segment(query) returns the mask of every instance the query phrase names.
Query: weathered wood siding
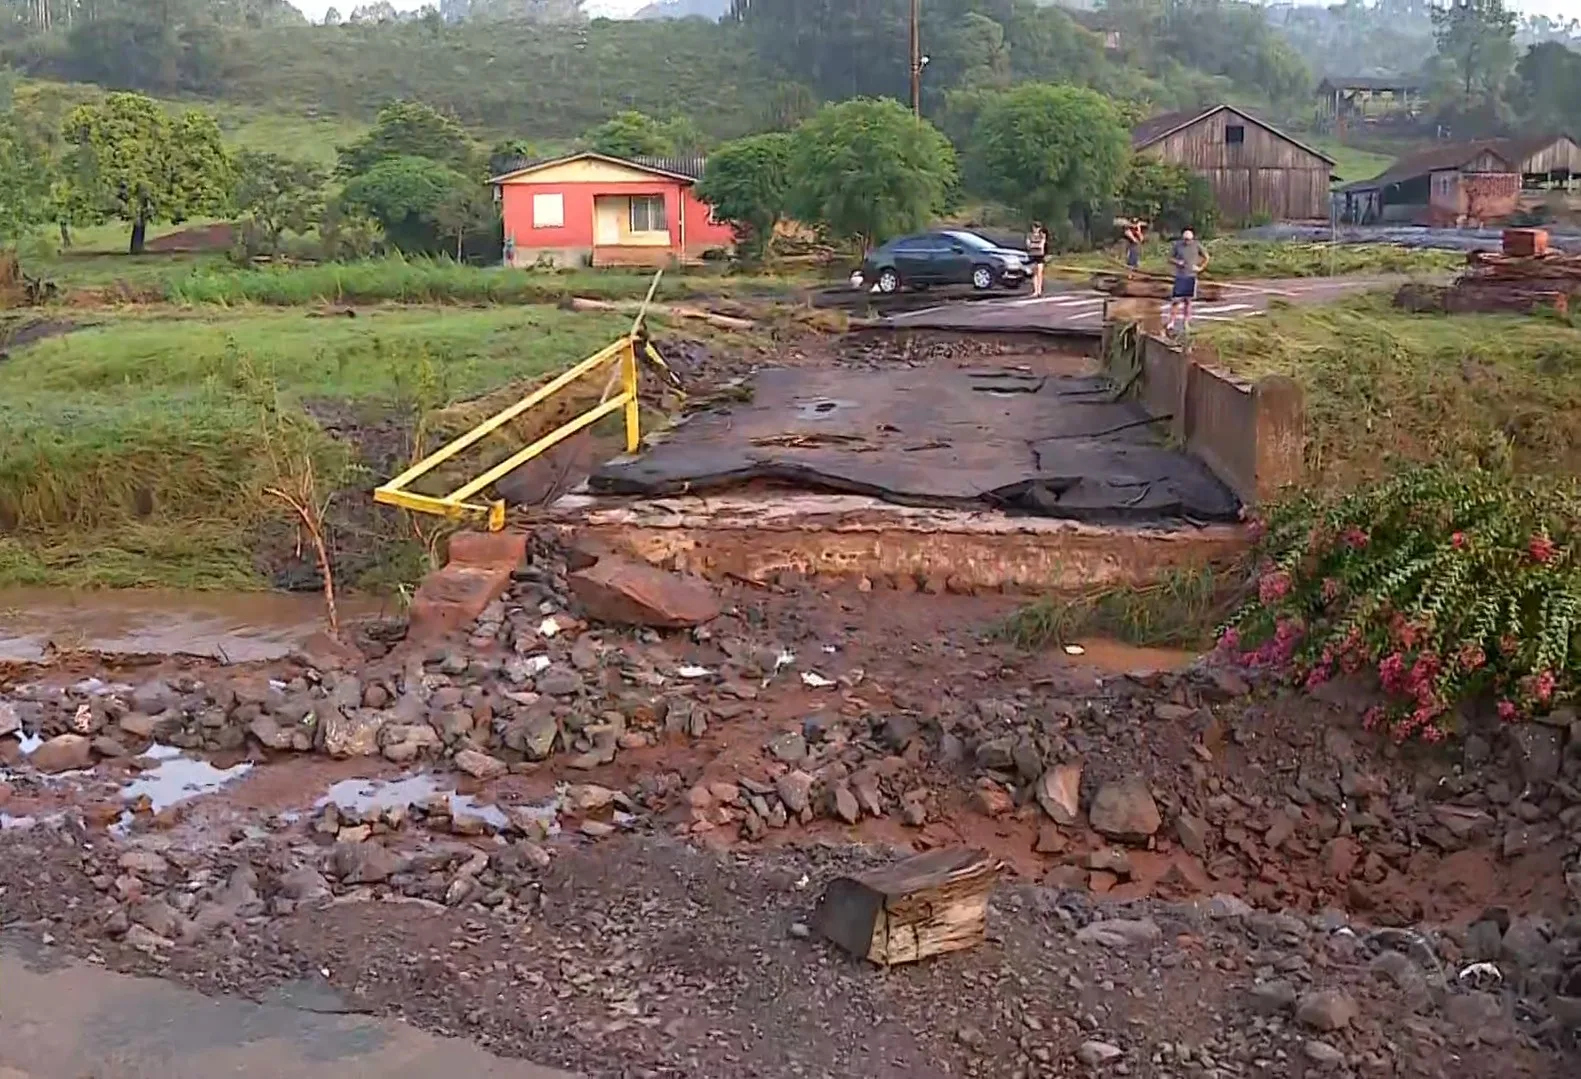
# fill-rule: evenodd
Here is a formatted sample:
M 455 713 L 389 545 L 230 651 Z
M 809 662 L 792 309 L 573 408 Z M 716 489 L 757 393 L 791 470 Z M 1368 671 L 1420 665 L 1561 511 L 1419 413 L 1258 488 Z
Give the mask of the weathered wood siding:
M 1221 110 L 1145 148 L 1144 152 L 1188 167 L 1205 177 L 1214 191 L 1222 220 L 1231 223 L 1242 222 L 1263 213 L 1275 221 L 1325 219 L 1329 216 L 1330 164 L 1316 155 L 1251 120 L 1228 110 Z M 1244 141 L 1238 144 L 1227 143 L 1225 131 L 1234 125 L 1244 128 Z
M 1562 137 L 1547 147 L 1525 158 L 1517 164 L 1521 171 L 1526 174 L 1549 174 L 1560 170 L 1581 175 L 1581 146 L 1568 137 Z

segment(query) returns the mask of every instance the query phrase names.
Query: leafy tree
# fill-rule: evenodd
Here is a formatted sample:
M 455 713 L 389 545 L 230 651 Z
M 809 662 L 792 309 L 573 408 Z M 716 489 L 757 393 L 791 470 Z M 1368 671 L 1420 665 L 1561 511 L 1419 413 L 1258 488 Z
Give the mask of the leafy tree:
M 351 177 L 368 171 L 379 162 L 394 158 L 416 157 L 433 161 L 453 170 L 468 171 L 473 167 L 474 147 L 468 132 L 454 117 L 419 101 L 403 100 L 389 103 L 380 109 L 372 129 L 357 142 L 338 148 L 338 171 L 342 176 Z
M 9 114 L 0 114 L 0 173 L 5 179 L 0 185 L 0 250 L 14 248 L 19 240 L 52 219 L 52 207 L 50 197 L 51 169 L 46 153 Z
M 530 143 L 522 139 L 504 139 L 494 144 L 489 151 L 487 162 L 487 169 L 489 176 L 497 176 L 512 169 L 521 161 L 531 159 L 534 155 L 534 149 Z
M 944 210 L 958 179 L 955 151 L 943 134 L 927 122 L 918 122 L 909 110 L 894 100 L 861 98 L 824 107 L 792 135 L 788 209 L 803 221 L 822 226 L 834 235 L 871 244 L 923 226 L 930 217 Z
M 1094 91 L 1076 87 L 1028 84 L 988 97 L 979 114 L 973 139 L 974 153 L 983 190 L 1032 218 L 1043 220 L 1053 232 L 1063 231 L 1075 213 L 1086 215 L 1113 197 L 1129 155 L 1129 134 L 1114 103 Z
M 787 175 L 791 158 L 792 136 L 786 133 L 774 132 L 748 137 L 723 145 L 710 155 L 704 174 L 696 188 L 697 196 L 712 206 L 716 217 L 733 224 L 745 254 L 760 259 L 772 239 L 775 226 L 784 214 L 787 197 Z
M 1117 192 L 1118 208 L 1128 217 L 1151 223 L 1155 228 L 1172 234 L 1190 226 L 1203 238 L 1212 234 L 1216 215 L 1216 203 L 1211 187 L 1204 178 L 1185 166 L 1147 155 L 1131 158 Z
M 1527 129 L 1540 132 L 1557 132 L 1575 129 L 1581 120 L 1581 54 L 1556 42 L 1535 44 L 1516 64 L 1515 106 Z
M 143 250 L 147 224 L 162 221 L 180 222 L 194 216 L 221 212 L 229 198 L 232 173 L 217 124 L 209 114 L 193 109 L 171 118 L 154 100 L 135 93 L 112 93 L 99 103 L 79 106 L 68 115 L 61 134 L 70 148 L 63 174 L 68 187 L 61 200 L 75 216 L 101 220 L 113 217 L 131 224 L 130 252 L 137 254 Z
M 244 151 L 236 159 L 237 183 L 235 197 L 237 207 L 248 219 L 250 225 L 269 253 L 278 254 L 284 232 L 306 233 L 316 224 L 324 206 L 324 186 L 328 178 L 326 170 L 313 163 L 290 159 L 268 152 Z
M 667 120 L 661 120 L 638 111 L 624 109 L 588 131 L 583 138 L 589 148 L 597 152 L 620 158 L 651 156 L 659 157 L 699 152 L 704 148 L 706 140 L 690 119 L 680 116 Z
M 347 182 L 342 194 L 343 207 L 352 213 L 365 215 L 378 223 L 391 243 L 402 251 L 429 253 L 439 250 L 445 234 L 441 230 L 440 217 L 450 211 L 441 209 L 461 200 L 460 190 L 478 188 L 476 181 L 436 160 L 415 156 L 385 158 Z
M 1496 97 L 1515 59 L 1514 36 L 1517 16 L 1504 8 L 1503 0 L 1450 0 L 1444 8 L 1435 7 L 1431 14 L 1434 34 L 1440 55 L 1452 64 L 1460 79 L 1464 98 L 1471 99 L 1475 91 L 1486 97 Z

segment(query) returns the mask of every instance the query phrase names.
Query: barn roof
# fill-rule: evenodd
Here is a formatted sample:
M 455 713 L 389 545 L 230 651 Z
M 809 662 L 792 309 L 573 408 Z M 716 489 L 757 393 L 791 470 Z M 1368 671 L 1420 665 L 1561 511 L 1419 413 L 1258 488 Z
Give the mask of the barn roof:
M 1340 190 L 1348 192 L 1379 189 L 1408 181 L 1435 172 L 1461 168 L 1485 152 L 1491 152 L 1512 169 L 1521 158 L 1512 158 L 1508 146 L 1501 147 L 1501 140 L 1472 140 L 1444 144 L 1415 154 L 1402 157 L 1377 177 L 1344 185 Z M 1539 143 L 1538 150 L 1546 147 L 1552 140 Z
M 1424 88 L 1421 80 L 1412 77 L 1392 76 L 1327 76 L 1319 85 L 1318 90 L 1361 90 L 1377 92 L 1387 90 L 1418 91 Z
M 1177 132 L 1201 122 L 1221 111 L 1228 111 L 1290 143 L 1333 166 L 1335 159 L 1303 143 L 1249 112 L 1227 104 L 1220 104 L 1204 108 L 1160 114 L 1142 122 L 1131 130 L 1132 149 L 1141 151 Z

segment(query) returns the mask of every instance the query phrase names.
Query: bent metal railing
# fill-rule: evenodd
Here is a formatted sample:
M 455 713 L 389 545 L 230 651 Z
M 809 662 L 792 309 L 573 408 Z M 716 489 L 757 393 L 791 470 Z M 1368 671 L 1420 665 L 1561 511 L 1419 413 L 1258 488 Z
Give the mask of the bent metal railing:
M 638 391 L 638 359 L 640 354 L 662 367 L 662 362 L 648 340 L 644 326 L 645 313 L 660 280 L 656 274 L 629 333 L 418 462 L 374 491 L 375 502 L 457 520 L 472 516 L 486 516 L 488 530 L 499 531 L 505 524 L 505 504 L 502 499 L 484 503 L 470 501 L 489 487 L 561 441 L 617 411 L 624 411 L 626 452 L 635 453 L 641 439 Z M 600 402 L 442 497 L 421 494 L 407 489 L 436 468 L 572 384 L 607 367 L 614 367 Z M 611 393 L 618 380 L 620 392 Z

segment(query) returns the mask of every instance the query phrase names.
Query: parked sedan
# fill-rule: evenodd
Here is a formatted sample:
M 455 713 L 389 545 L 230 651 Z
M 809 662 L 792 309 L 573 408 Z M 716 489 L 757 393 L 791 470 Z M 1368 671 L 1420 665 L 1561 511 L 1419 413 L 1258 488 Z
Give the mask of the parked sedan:
M 974 233 L 961 230 L 944 230 L 898 238 L 872 251 L 852 278 L 853 286 L 872 288 L 883 294 L 893 294 L 905 287 L 923 287 L 935 285 L 969 284 L 981 292 L 997 286 L 1015 288 L 1030 276 L 1031 267 L 1024 252 L 1001 247 Z

